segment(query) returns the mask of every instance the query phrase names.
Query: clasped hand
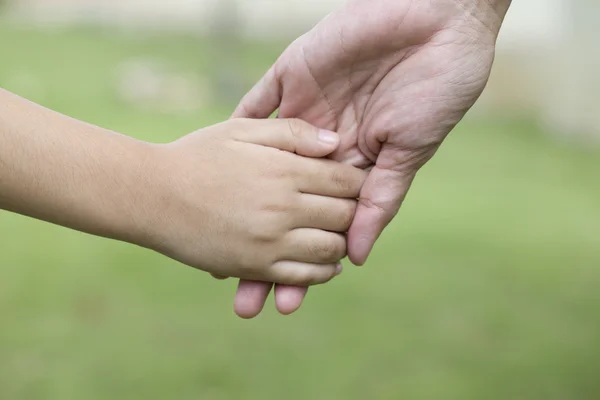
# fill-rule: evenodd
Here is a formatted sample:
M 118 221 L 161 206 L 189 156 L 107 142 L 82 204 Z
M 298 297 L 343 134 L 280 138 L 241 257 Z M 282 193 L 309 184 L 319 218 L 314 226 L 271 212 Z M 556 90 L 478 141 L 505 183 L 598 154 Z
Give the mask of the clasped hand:
M 243 99 L 233 117 L 266 118 L 277 109 L 281 118 L 299 118 L 318 127 L 340 132 L 341 144 L 330 158 L 370 171 L 360 194 L 356 215 L 348 231 L 348 253 L 351 261 L 358 265 L 364 264 L 380 234 L 396 215 L 418 171 L 436 152 L 448 134 L 477 100 L 487 83 L 494 57 L 496 39 L 511 0 L 447 0 L 425 1 L 397 0 L 353 0 L 345 7 L 331 14 L 313 29 L 290 45 L 260 81 Z M 243 317 L 253 317 L 260 312 L 273 285 L 266 283 L 241 280 L 236 297 L 236 312 Z M 275 285 L 276 307 L 283 313 L 293 312 L 300 306 L 307 288 Z

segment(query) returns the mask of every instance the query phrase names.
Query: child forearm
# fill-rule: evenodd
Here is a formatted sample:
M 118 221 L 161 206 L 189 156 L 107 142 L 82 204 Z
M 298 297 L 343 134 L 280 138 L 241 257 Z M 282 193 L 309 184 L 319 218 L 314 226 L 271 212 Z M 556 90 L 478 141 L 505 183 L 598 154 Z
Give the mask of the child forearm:
M 144 167 L 148 144 L 73 119 L 47 109 L 0 89 L 0 208 L 90 233 L 127 241 L 137 228 L 136 209 L 143 203 L 144 183 L 141 172 Z

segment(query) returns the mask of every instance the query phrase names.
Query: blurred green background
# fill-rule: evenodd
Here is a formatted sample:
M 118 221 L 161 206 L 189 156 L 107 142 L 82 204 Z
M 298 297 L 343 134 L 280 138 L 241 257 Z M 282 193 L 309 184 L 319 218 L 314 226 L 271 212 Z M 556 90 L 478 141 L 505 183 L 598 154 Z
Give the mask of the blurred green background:
M 221 282 L 143 249 L 74 232 L 7 213 L 0 214 L 0 400 L 141 399 L 541 399 L 600 399 L 600 156 L 592 150 L 558 144 L 525 119 L 470 119 L 453 133 L 436 158 L 420 174 L 398 218 L 380 240 L 366 268 L 347 267 L 345 273 L 329 285 L 312 289 L 302 310 L 290 318 L 276 315 L 271 302 L 259 319 L 242 321 L 231 312 L 235 281 Z M 225 119 L 235 106 L 210 83 L 223 79 L 212 42 L 185 35 L 137 35 L 87 28 L 42 30 L 0 22 L 0 86 L 69 115 L 149 141 L 164 142 Z M 236 55 L 242 87 L 247 88 L 274 60 L 286 43 L 245 42 Z M 237 94 L 239 87 L 222 89 Z

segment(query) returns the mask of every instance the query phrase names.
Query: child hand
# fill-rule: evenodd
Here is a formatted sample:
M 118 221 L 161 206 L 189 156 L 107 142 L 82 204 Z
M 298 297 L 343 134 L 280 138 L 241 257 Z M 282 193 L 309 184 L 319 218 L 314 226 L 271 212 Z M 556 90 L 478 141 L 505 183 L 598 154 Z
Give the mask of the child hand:
M 327 160 L 306 157 L 325 157 L 337 148 L 340 140 L 335 133 L 319 130 L 299 120 L 251 120 L 237 119 L 195 132 L 172 143 L 153 147 L 149 171 L 152 175 L 149 203 L 145 206 L 148 216 L 141 244 L 189 265 L 216 275 L 302 286 L 325 283 L 339 273 L 338 263 L 346 254 L 345 233 L 352 222 L 360 190 L 365 178 L 365 172 L 350 166 Z

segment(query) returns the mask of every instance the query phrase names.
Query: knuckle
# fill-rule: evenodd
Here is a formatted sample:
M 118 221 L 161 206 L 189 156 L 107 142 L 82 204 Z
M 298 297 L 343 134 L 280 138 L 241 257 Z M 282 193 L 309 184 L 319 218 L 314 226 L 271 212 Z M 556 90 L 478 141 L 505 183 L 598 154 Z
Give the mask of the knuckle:
M 341 213 L 340 218 L 342 228 L 345 232 L 349 229 L 354 219 L 358 202 L 351 200 L 346 201 L 346 206 L 339 209 Z
M 282 214 L 271 212 L 265 214 L 260 220 L 260 223 L 253 223 L 248 226 L 248 234 L 252 242 L 261 245 L 269 244 L 275 242 L 282 234 L 283 223 L 281 219 Z
M 310 254 L 314 256 L 315 260 L 321 263 L 337 262 L 345 256 L 346 250 L 345 240 L 337 235 L 336 234 L 335 239 L 324 241 L 316 241 L 310 245 L 309 250 Z
M 316 206 L 317 207 L 308 207 L 300 205 L 298 207 L 299 211 L 306 220 L 310 226 L 318 226 L 319 223 L 325 219 L 331 220 L 333 216 L 336 216 L 337 209 L 332 211 L 328 206 L 328 208 Z
M 261 251 L 257 251 L 252 255 L 247 254 L 242 257 L 238 258 L 237 262 L 238 274 L 240 278 L 255 280 L 260 280 L 265 271 L 267 266 L 272 262 L 266 254 L 269 252 Z
M 247 279 L 253 277 L 257 270 L 257 265 L 258 263 L 256 259 L 248 257 L 241 257 L 237 263 L 238 272 L 239 276 Z
M 335 247 L 328 243 L 316 242 L 310 245 L 309 250 L 310 254 L 314 256 L 317 261 L 321 262 L 327 262 L 334 258 L 336 251 Z
M 255 221 L 260 225 L 274 229 L 280 235 L 286 232 L 294 225 L 294 221 L 303 210 L 301 202 L 302 198 L 300 194 L 295 188 L 293 184 L 286 178 L 270 177 L 274 184 L 264 190 L 264 192 L 257 192 L 258 196 L 269 192 L 269 196 L 257 203 L 256 209 L 256 217 Z M 292 174 L 286 171 L 278 174 L 282 177 L 286 174 Z
M 384 202 L 380 201 L 376 201 L 368 198 L 359 198 L 358 203 L 362 206 L 378 212 L 379 214 L 384 215 L 388 214 L 388 210 L 390 201 Z
M 336 244 L 336 252 L 337 250 L 336 256 L 334 262 L 338 262 L 339 261 L 347 256 L 347 242 L 345 236 L 341 235 L 337 235 Z
M 248 257 L 248 254 L 239 253 L 236 259 L 236 265 L 240 272 L 244 274 L 247 274 L 256 269 L 256 265 L 260 262 L 254 257 Z
M 347 193 L 352 196 L 358 196 L 360 188 L 356 183 L 355 179 L 353 179 L 353 175 L 347 166 L 342 166 L 333 170 L 330 177 L 332 184 L 342 192 Z

